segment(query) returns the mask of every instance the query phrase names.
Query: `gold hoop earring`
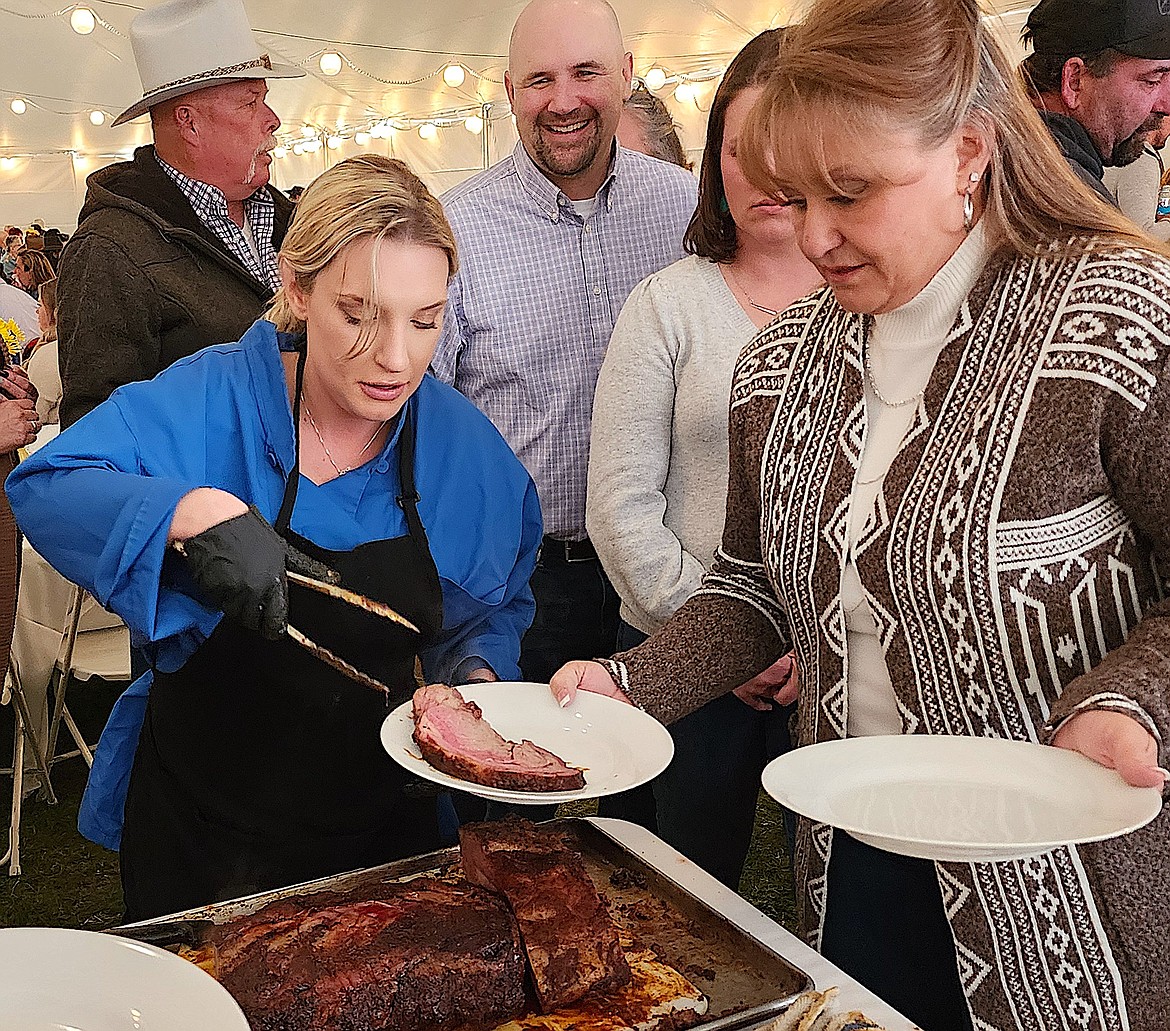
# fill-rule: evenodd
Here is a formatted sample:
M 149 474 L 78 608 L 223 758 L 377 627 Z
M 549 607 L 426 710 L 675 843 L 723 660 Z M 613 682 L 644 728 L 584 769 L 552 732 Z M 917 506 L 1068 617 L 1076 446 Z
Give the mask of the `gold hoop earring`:
M 973 194 L 975 189 L 981 178 L 980 174 L 975 172 L 971 172 L 968 177 L 971 184 L 970 188 L 964 195 L 963 208 L 964 226 L 965 230 L 969 232 L 973 227 L 974 223 L 974 207 Z

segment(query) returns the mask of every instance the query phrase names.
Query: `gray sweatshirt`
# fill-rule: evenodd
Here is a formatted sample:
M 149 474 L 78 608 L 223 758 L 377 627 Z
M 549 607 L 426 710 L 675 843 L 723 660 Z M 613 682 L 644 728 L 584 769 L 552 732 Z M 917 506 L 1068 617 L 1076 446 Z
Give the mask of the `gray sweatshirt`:
M 757 331 L 725 282 L 717 264 L 692 255 L 652 275 L 632 291 L 616 323 L 598 381 L 593 414 L 586 518 L 589 535 L 622 601 L 621 617 L 645 634 L 655 631 L 698 587 L 723 531 L 728 474 L 728 408 L 732 371 L 741 349 Z

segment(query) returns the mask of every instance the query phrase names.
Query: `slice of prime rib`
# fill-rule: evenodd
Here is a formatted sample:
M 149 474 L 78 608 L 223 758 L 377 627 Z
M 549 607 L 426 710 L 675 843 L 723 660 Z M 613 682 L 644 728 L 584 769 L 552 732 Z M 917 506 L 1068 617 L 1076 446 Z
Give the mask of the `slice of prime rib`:
M 506 740 L 488 724 L 478 706 L 465 700 L 456 689 L 441 683 L 418 688 L 413 697 L 414 739 L 424 757 L 432 766 L 452 776 L 486 786 L 523 791 L 555 791 L 581 789 L 585 783 L 583 771 L 568 765 L 556 755 L 527 740 L 518 743 Z
M 450 885 L 427 877 L 379 886 L 359 901 L 330 891 L 278 901 L 229 926 L 218 945 L 218 977 L 240 1005 L 254 1031 L 444 1031 L 457 1027 L 490 1028 L 521 1013 L 525 1008 L 524 957 L 515 921 L 500 898 L 469 884 Z
M 581 859 L 560 834 L 517 818 L 497 822 L 469 824 L 460 828 L 461 862 L 466 879 L 504 895 L 519 924 L 540 1008 L 544 1014 L 572 1003 L 593 989 L 612 989 L 628 983 L 632 975 L 620 944 L 618 932 Z

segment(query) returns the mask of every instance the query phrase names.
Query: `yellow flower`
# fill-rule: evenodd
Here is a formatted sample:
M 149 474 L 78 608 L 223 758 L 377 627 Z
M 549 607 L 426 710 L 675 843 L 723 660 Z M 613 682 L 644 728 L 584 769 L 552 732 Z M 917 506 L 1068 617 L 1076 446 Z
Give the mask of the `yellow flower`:
M 15 320 L 0 320 L 0 340 L 11 357 L 19 358 L 25 337 Z

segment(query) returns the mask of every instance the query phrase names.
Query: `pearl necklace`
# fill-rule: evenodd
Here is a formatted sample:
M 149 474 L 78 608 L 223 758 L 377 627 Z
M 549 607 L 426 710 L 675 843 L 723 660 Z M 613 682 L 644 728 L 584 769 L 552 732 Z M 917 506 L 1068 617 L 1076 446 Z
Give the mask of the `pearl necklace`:
M 733 284 L 737 287 L 752 307 L 765 314 L 772 317 L 776 317 L 781 313 L 777 310 L 771 309 L 758 303 L 752 298 L 732 271 L 730 265 L 725 265 L 724 267 Z
M 918 401 L 924 394 L 926 390 L 921 390 L 910 397 L 897 401 L 886 398 L 879 389 L 870 358 L 870 348 L 864 344 L 864 366 L 874 393 L 879 400 L 889 408 L 901 408 Z
M 304 409 L 307 419 L 319 442 L 328 461 L 339 477 L 353 470 L 357 466 L 347 466 L 344 470 L 339 466 L 332 456 L 312 415 L 302 390 L 300 396 L 301 404 Z M 390 420 L 386 420 L 378 426 L 371 437 L 359 452 L 357 457 L 359 461 L 373 443 L 376 438 Z

